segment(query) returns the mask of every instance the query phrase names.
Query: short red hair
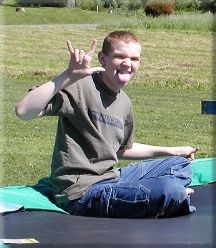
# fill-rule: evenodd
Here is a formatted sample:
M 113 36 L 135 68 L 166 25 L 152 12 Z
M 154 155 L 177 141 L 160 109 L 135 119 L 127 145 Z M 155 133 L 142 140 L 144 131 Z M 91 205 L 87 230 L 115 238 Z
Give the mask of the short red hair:
M 122 41 L 126 43 L 132 42 L 140 44 L 139 39 L 133 34 L 127 31 L 115 31 L 110 33 L 105 37 L 105 38 L 103 42 L 102 49 L 102 53 L 106 55 L 108 55 L 108 54 L 111 49 L 113 43 L 120 41 Z

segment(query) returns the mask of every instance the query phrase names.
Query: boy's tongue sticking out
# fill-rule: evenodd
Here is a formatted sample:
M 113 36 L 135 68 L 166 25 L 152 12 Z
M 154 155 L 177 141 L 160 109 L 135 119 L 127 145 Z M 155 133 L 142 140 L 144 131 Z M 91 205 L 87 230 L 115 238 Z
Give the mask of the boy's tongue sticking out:
M 128 71 L 122 71 L 118 70 L 117 73 L 119 80 L 123 82 L 128 82 L 131 78 L 132 76 L 130 72 Z

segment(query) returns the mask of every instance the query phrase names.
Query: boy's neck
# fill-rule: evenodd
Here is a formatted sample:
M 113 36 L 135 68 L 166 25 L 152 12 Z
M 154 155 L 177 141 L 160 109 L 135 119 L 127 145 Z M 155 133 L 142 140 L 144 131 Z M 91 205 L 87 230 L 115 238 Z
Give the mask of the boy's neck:
M 102 72 L 100 72 L 98 73 L 101 80 L 103 84 L 104 84 L 112 91 L 116 93 L 120 93 L 119 92 L 121 88 L 116 88 L 113 84 L 112 86 L 112 82 L 111 84 L 108 78 L 107 79 L 104 73 Z

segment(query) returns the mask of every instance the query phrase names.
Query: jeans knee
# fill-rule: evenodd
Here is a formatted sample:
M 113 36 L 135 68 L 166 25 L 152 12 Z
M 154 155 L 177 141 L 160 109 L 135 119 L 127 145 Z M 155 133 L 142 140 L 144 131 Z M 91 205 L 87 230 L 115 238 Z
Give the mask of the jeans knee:
M 191 182 L 192 178 L 192 173 L 191 162 L 187 159 L 183 157 L 178 156 L 174 156 L 173 164 L 171 168 L 170 175 L 174 176 L 174 177 L 178 178 L 180 184 L 184 186 L 188 186 Z
M 190 160 L 182 156 L 176 156 L 178 155 L 169 157 L 169 159 L 175 161 L 175 163 L 181 163 L 190 164 Z
M 165 184 L 162 188 L 162 195 L 164 198 L 166 202 L 174 202 L 179 203 L 183 201 L 186 197 L 186 191 L 184 187 L 178 184 L 174 185 Z
M 184 186 L 177 184 L 171 184 L 168 182 L 166 183 L 162 182 L 164 183 L 160 184 L 160 191 L 157 203 L 158 211 L 158 216 L 169 217 L 173 216 L 181 210 L 181 206 L 183 202 L 187 199 L 186 188 L 185 190 Z
M 160 209 L 165 209 L 169 207 L 171 205 L 177 205 L 183 201 L 187 196 L 185 188 L 181 185 L 174 182 L 176 181 L 170 180 L 158 180 L 158 182 L 156 186 L 151 190 L 150 195 L 152 203 Z

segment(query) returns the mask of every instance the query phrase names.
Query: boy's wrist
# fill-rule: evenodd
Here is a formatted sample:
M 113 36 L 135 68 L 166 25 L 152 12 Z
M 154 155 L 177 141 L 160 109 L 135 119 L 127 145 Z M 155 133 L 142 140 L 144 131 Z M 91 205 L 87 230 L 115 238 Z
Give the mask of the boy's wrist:
M 52 80 L 55 84 L 56 92 L 65 88 L 72 84 L 78 80 L 75 76 L 70 74 L 67 68 L 65 71 L 60 74 Z
M 72 71 L 68 68 L 62 73 L 65 73 L 66 78 L 69 80 L 70 80 L 71 84 L 76 82 L 84 77 L 84 76 L 78 73 L 70 72 Z

